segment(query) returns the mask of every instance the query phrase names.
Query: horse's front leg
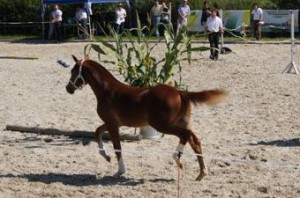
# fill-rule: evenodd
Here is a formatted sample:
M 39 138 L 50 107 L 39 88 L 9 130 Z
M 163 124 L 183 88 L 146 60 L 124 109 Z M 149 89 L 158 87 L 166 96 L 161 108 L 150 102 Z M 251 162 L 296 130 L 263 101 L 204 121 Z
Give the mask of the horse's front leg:
M 125 167 L 124 162 L 122 156 L 121 144 L 120 141 L 119 128 L 115 126 L 111 127 L 108 127 L 108 130 L 110 134 L 113 144 L 114 150 L 115 148 L 115 152 L 118 162 L 118 170 L 114 175 L 113 177 L 118 178 L 123 174 L 125 173 Z
M 106 125 L 104 124 L 100 126 L 96 129 L 96 141 L 98 142 L 99 150 L 100 155 L 104 157 L 109 163 L 111 159 L 109 155 L 107 155 L 105 148 L 103 143 L 102 136 L 105 131 L 107 131 Z

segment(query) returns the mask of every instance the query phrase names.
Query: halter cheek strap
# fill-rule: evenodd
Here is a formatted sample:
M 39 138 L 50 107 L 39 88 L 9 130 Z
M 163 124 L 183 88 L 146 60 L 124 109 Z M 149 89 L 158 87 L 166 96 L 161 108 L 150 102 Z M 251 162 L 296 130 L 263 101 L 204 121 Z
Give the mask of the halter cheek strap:
M 69 80 L 70 84 L 72 84 L 73 87 L 80 90 L 86 85 L 85 79 L 83 78 L 82 73 L 83 64 L 85 60 L 86 59 L 82 59 L 80 63 L 79 70 L 79 72 L 77 76 L 74 80 L 74 81 Z M 78 80 L 82 80 L 83 84 L 81 86 L 77 86 L 76 83 Z

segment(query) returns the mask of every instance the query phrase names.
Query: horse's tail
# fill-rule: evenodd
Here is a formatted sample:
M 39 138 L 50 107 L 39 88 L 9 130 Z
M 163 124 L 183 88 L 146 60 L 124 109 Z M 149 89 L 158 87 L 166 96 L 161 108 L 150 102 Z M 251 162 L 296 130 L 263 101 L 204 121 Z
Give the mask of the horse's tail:
M 216 89 L 217 90 L 209 90 L 198 92 L 192 92 L 184 91 L 180 91 L 181 96 L 184 98 L 185 98 L 194 104 L 199 104 L 204 103 L 208 105 L 213 105 L 218 103 L 224 100 L 227 95 L 227 94 L 225 91 Z

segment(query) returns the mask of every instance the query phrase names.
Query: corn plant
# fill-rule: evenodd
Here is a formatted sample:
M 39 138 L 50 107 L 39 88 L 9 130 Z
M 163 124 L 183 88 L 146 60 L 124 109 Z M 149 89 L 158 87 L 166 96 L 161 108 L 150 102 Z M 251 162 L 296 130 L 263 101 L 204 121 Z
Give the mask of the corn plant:
M 92 49 L 98 53 L 99 61 L 101 62 L 115 64 L 120 74 L 124 77 L 125 81 L 131 85 L 139 87 L 145 87 L 154 86 L 158 84 L 172 84 L 179 88 L 184 88 L 181 75 L 182 69 L 181 63 L 184 61 L 190 63 L 195 59 L 192 59 L 192 52 L 208 50 L 208 47 L 192 47 L 192 41 L 195 36 L 187 36 L 185 27 L 181 29 L 178 34 L 175 34 L 171 25 L 159 24 L 151 30 L 146 26 L 142 27 L 138 18 L 137 23 L 137 28 L 128 29 L 121 35 L 117 34 L 111 26 L 109 29 L 115 44 L 113 44 L 107 40 L 102 40 L 96 44 L 87 44 L 84 49 L 84 54 L 87 55 Z M 150 44 L 149 37 L 144 35 L 144 31 L 149 31 L 151 36 L 155 30 L 160 25 L 164 26 L 165 30 L 163 38 L 159 40 L 155 40 L 154 44 Z M 160 43 L 164 43 L 166 47 L 166 51 L 162 52 L 163 56 L 155 57 L 153 52 Z M 113 61 L 107 61 L 101 60 L 102 55 L 104 55 L 114 59 Z M 175 81 L 174 77 L 177 73 L 178 77 Z

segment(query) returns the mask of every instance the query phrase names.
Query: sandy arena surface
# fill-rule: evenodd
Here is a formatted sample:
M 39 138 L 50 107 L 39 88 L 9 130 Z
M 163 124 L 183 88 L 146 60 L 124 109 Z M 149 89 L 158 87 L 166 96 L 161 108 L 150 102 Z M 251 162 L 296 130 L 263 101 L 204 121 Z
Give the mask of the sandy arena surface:
M 81 139 L 72 139 L 62 136 L 51 136 L 5 131 L 6 124 L 59 129 L 94 131 L 102 122 L 96 114 L 96 99 L 88 86 L 72 95 L 67 94 L 65 87 L 70 76 L 70 71 L 57 65 L 56 60 L 63 59 L 73 64 L 71 54 L 82 57 L 85 43 L 42 44 L 1 42 L 0 54 L 15 56 L 37 56 L 39 60 L 18 60 L 0 59 L 0 174 L 0 198 L 13 198 L 70 197 L 74 198 L 93 197 L 152 197 L 159 198 L 178 197 L 178 170 L 171 156 L 178 143 L 177 137 L 167 136 L 156 140 L 122 141 L 127 173 L 119 180 L 112 177 L 117 169 L 117 163 L 109 141 L 104 144 L 113 158 L 110 164 L 98 154 L 97 144 L 93 141 L 87 145 L 81 144 Z M 189 145 L 185 146 L 185 153 L 182 158 L 185 165 L 180 182 L 180 192 L 182 198 L 217 197 L 288 197 L 293 198 L 300 197 L 300 75 L 281 73 L 290 60 L 290 46 L 286 44 L 227 44 L 235 53 L 221 55 L 219 61 L 210 61 L 207 51 L 197 56 L 200 60 L 190 65 L 184 64 L 183 79 L 191 91 L 219 88 L 227 90 L 229 94 L 228 100 L 216 106 L 199 106 L 193 108 L 192 125 L 195 132 L 203 140 L 205 160 L 210 174 L 200 182 L 194 181 L 199 173 L 198 163 Z M 133 133 L 135 129 L 121 128 L 123 132 Z M 111 65 L 107 68 L 121 79 Z M 157 55 L 162 50 L 156 50 Z

